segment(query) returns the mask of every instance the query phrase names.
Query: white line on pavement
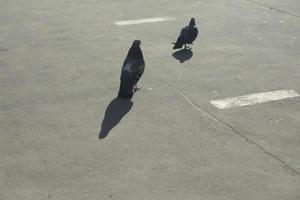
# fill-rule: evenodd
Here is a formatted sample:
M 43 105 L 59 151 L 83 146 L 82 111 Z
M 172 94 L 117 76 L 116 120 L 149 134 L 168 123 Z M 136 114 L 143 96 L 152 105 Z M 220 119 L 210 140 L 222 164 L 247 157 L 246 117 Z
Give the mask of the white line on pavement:
M 234 107 L 252 105 L 266 102 L 279 100 L 288 98 L 299 97 L 300 95 L 296 92 L 293 90 L 280 90 L 276 91 L 273 91 L 261 93 L 252 94 L 234 97 L 218 100 L 213 100 L 209 102 L 220 109 L 225 109 Z
M 150 23 L 159 22 L 175 20 L 175 18 L 173 17 L 158 17 L 156 18 L 146 18 L 133 20 L 117 21 L 114 22 L 115 24 L 120 26 L 127 25 L 139 24 L 146 23 Z

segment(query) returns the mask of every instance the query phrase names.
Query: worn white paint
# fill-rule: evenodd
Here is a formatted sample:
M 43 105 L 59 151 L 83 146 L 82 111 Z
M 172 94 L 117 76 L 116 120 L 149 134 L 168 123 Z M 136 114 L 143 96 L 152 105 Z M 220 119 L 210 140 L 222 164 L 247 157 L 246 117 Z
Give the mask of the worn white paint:
M 300 96 L 298 93 L 293 90 L 279 90 L 277 91 L 273 91 L 261 93 L 252 94 L 241 96 L 234 97 L 218 100 L 213 100 L 209 102 L 220 109 L 225 109 L 234 107 L 251 105 L 272 101 L 296 97 Z
M 115 24 L 120 26 L 129 25 L 140 24 L 147 23 L 151 23 L 167 21 L 175 20 L 175 18 L 173 17 L 158 17 L 154 18 L 147 18 L 131 20 L 120 21 L 116 21 L 114 22 Z

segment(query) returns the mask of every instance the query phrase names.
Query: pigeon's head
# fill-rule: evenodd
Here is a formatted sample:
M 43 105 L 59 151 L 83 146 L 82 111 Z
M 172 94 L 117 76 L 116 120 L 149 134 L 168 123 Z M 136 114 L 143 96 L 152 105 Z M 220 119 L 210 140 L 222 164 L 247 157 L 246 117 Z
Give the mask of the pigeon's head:
M 195 22 L 195 18 L 191 18 L 189 25 L 190 26 L 195 26 L 196 25 Z
M 137 46 L 141 45 L 141 41 L 139 40 L 134 40 L 132 46 Z
M 130 49 L 129 50 L 128 54 L 127 55 L 128 58 L 135 59 L 143 59 L 143 55 L 140 47 L 141 43 L 141 41 L 139 40 L 134 40 Z

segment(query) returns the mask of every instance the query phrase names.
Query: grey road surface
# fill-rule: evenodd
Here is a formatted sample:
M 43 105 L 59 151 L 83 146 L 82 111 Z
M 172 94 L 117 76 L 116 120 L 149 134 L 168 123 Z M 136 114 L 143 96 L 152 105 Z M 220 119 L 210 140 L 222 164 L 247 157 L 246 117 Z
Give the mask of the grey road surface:
M 300 97 L 222 110 L 212 105 L 211 100 L 277 90 L 294 90 L 300 94 L 300 0 L 177 0 L 42 0 L 0 0 L 0 200 L 7 200 L 169 200 L 300 200 Z M 141 39 L 146 68 L 139 85 L 142 89 L 135 94 L 131 102 L 116 100 L 122 63 L 134 39 Z M 172 45 L 182 27 L 186 25 L 191 17 L 195 17 L 200 32 L 188 60 L 182 63 L 173 57 Z M 176 18 L 170 21 L 122 26 L 114 25 L 116 21 L 167 16 Z

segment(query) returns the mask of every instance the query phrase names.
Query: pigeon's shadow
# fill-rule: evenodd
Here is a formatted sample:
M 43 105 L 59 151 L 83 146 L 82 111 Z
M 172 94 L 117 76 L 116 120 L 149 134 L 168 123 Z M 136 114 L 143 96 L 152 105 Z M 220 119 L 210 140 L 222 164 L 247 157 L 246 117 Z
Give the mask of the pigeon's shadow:
M 133 102 L 129 99 L 124 99 L 116 98 L 112 100 L 108 106 L 105 112 L 105 115 L 101 125 L 101 129 L 99 135 L 99 139 L 103 139 L 108 135 L 112 128 L 116 126 L 127 113 L 129 112 L 133 105 Z
M 172 56 L 176 59 L 180 61 L 180 63 L 186 62 L 185 61 L 190 59 L 193 55 L 193 53 L 191 49 L 191 48 L 189 49 L 182 49 L 173 53 Z

